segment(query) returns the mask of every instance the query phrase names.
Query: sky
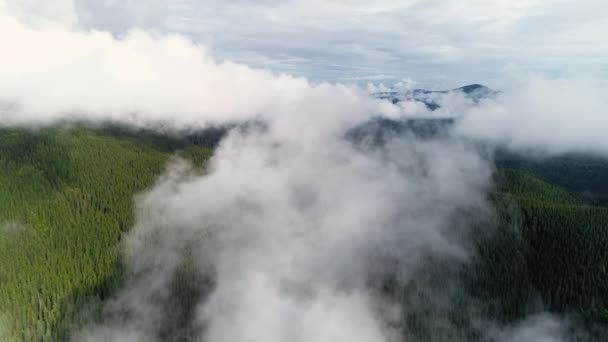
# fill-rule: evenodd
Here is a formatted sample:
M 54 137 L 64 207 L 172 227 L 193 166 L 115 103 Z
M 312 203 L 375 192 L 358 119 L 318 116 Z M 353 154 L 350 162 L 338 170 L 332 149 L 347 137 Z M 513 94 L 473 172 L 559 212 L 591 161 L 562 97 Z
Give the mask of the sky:
M 500 88 L 512 74 L 534 74 L 546 77 L 569 77 L 575 75 L 590 75 L 608 79 L 608 15 L 608 2 L 601 0 L 475 0 L 461 1 L 439 0 L 253 0 L 218 1 L 168 0 L 127 1 L 107 0 L 0 0 L 0 10 L 35 27 L 59 24 L 79 30 L 110 30 L 118 39 L 134 28 L 165 34 L 177 33 L 212 50 L 214 57 L 269 70 L 319 81 L 392 84 L 405 80 L 414 80 L 418 86 L 435 89 L 456 87 L 473 82 Z

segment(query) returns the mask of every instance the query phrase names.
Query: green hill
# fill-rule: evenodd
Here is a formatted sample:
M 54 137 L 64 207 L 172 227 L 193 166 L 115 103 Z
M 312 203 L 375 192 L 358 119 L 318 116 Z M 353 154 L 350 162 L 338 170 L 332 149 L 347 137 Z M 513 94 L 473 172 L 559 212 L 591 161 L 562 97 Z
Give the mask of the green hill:
M 605 320 L 608 301 L 608 208 L 579 200 L 578 194 L 569 192 L 537 178 L 526 171 L 511 169 L 500 169 L 496 175 L 496 190 L 492 196 L 499 216 L 500 230 L 492 242 L 481 245 L 481 262 L 486 264 L 479 272 L 484 274 L 481 287 L 487 298 L 499 299 L 500 310 L 507 316 L 515 317 L 523 312 L 531 297 L 537 295 L 540 299 L 543 307 L 553 312 L 574 314 L 597 321 Z
M 0 314 L 0 340 L 35 341 L 64 340 L 68 331 L 95 314 L 94 309 L 84 312 L 82 308 L 95 308 L 94 302 L 104 299 L 111 291 L 116 279 L 120 278 L 120 242 L 124 232 L 133 224 L 133 195 L 149 187 L 174 155 L 182 155 L 200 166 L 210 155 L 210 150 L 196 146 L 188 141 L 161 136 L 146 132 L 114 128 L 91 129 L 81 126 L 69 128 L 49 128 L 36 131 L 9 129 L 0 129 Z
M 601 205 L 608 205 L 608 159 L 596 155 L 581 153 L 560 155 L 542 158 L 539 157 L 535 158 L 521 154 L 504 151 L 498 151 L 496 159 L 497 166 L 527 171 L 536 176 L 552 184 L 568 190 L 584 201 Z

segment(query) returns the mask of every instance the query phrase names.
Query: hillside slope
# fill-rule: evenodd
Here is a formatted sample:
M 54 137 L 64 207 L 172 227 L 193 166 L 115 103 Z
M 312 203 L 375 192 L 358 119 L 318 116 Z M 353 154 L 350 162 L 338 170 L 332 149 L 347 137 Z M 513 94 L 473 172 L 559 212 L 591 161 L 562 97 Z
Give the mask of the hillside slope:
M 133 196 L 149 187 L 173 156 L 179 155 L 202 167 L 211 154 L 211 150 L 197 145 L 215 146 L 222 134 L 196 134 L 184 139 L 171 138 L 142 131 L 135 132 L 117 128 L 90 128 L 77 126 L 70 128 L 51 128 L 39 130 L 0 129 L 0 341 L 64 341 L 80 326 L 100 317 L 101 303 L 112 294 L 122 277 L 120 240 L 133 223 Z M 574 314 L 595 327 L 597 322 L 608 320 L 608 224 L 608 208 L 579 194 L 576 187 L 559 187 L 530 172 L 529 168 L 502 168 L 496 172 L 494 191 L 489 195 L 497 211 L 496 234 L 480 234 L 476 245 L 477 252 L 455 281 L 465 281 L 471 297 L 483 304 L 483 316 L 491 320 L 513 322 L 541 308 L 556 313 Z M 425 333 L 435 328 L 435 319 L 407 316 L 404 325 L 413 333 L 412 340 L 425 340 Z M 454 304 L 449 317 L 467 335 L 466 321 L 471 313 Z M 395 298 L 403 298 L 408 289 L 393 289 Z M 178 279 L 180 291 L 193 283 Z M 475 327 L 471 322 L 471 336 L 476 336 Z M 361 132 L 362 140 L 370 134 Z M 380 140 L 385 135 L 371 136 Z
M 608 296 L 608 229 L 608 208 L 589 202 L 582 201 L 578 195 L 544 181 L 523 170 L 503 168 L 496 175 L 497 188 L 493 195 L 502 228 L 498 237 L 501 247 L 491 243 L 482 247 L 482 262 L 487 262 L 496 279 L 486 279 L 496 287 L 485 286 L 483 291 L 495 291 L 490 297 L 506 299 L 510 295 L 509 304 L 502 303 L 502 311 L 523 307 L 531 291 L 538 295 L 543 308 L 559 313 L 582 314 L 593 321 L 607 320 Z
M 0 129 L 0 315 L 0 340 L 33 341 L 66 340 L 67 332 L 81 322 L 85 322 L 95 314 L 95 302 L 105 299 L 120 276 L 120 243 L 122 235 L 133 223 L 133 196 L 151 185 L 173 155 L 180 154 L 200 165 L 210 156 L 210 150 L 198 147 L 188 141 L 162 137 L 147 132 L 133 132 L 118 128 L 90 129 L 81 126 L 69 129 L 51 128 L 34 131 L 11 129 Z

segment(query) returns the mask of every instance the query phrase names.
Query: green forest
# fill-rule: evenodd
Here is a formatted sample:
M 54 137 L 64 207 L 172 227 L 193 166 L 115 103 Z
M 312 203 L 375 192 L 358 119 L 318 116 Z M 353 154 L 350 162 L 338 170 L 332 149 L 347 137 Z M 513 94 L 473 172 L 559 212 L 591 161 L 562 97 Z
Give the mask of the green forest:
M 66 341 L 70 332 L 99 317 L 102 302 L 111 295 L 123 275 L 121 261 L 121 240 L 133 223 L 134 195 L 148 188 L 162 172 L 171 158 L 181 157 L 191 161 L 197 167 L 202 167 L 213 151 L 201 136 L 181 139 L 149 132 L 112 127 L 91 128 L 81 125 L 34 130 L 0 129 L 0 314 L 0 341 Z M 543 307 L 553 312 L 571 314 L 590 324 L 604 324 L 608 319 L 608 209 L 599 198 L 581 190 L 580 181 L 570 188 L 566 173 L 560 173 L 559 186 L 547 181 L 545 168 L 541 174 L 515 163 L 504 163 L 495 172 L 495 187 L 489 196 L 496 209 L 497 233 L 479 240 L 476 259 L 465 271 L 471 294 L 486 303 L 486 314 L 504 321 L 512 321 L 529 312 L 530 298 L 539 298 Z
M 581 318 L 602 322 L 608 319 L 608 207 L 599 205 L 594 199 L 589 199 L 586 193 L 575 192 L 577 182 L 570 188 L 560 188 L 522 169 L 502 168 L 495 174 L 496 191 L 492 194 L 499 218 L 499 235 L 495 238 L 502 239 L 502 246 L 495 248 L 491 245 L 486 246 L 485 261 L 494 260 L 493 267 L 496 273 L 495 282 L 502 284 L 504 291 L 495 293 L 499 297 L 507 292 L 525 299 L 531 290 L 540 296 L 543 306 L 554 312 L 574 314 Z M 561 177 L 566 179 L 568 173 L 564 172 Z M 508 309 L 509 305 L 502 306 Z
M 0 310 L 5 316 L 0 318 L 0 341 L 64 341 L 71 330 L 94 317 L 98 302 L 106 298 L 121 275 L 120 244 L 122 236 L 133 223 L 133 196 L 149 187 L 163 170 L 169 159 L 180 155 L 200 165 L 210 156 L 210 150 L 184 140 L 110 127 L 94 129 L 77 126 L 69 128 L 48 128 L 35 131 L 15 129 L 0 129 Z

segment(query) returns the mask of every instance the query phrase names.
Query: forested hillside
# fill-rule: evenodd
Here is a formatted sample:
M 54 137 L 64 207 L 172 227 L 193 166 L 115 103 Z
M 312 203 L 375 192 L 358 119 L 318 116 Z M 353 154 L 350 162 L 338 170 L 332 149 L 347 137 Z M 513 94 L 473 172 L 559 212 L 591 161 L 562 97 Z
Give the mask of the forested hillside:
M 92 129 L 78 126 L 70 128 L 49 128 L 36 131 L 15 129 L 0 129 L 0 313 L 4 314 L 0 321 L 0 340 L 33 341 L 65 340 L 69 331 L 80 323 L 89 320 L 99 306 L 94 304 L 106 297 L 121 275 L 120 242 L 123 235 L 133 223 L 133 196 L 151 185 L 173 156 L 182 155 L 200 166 L 210 155 L 210 149 L 198 147 L 189 141 L 115 128 Z
M 506 151 L 499 151 L 497 154 L 496 162 L 499 167 L 514 168 L 527 171 L 545 180 L 550 183 L 569 190 L 582 200 L 591 203 L 602 205 L 608 204 L 608 159 L 596 155 L 588 154 L 569 154 L 540 158 L 535 158 Z
M 564 319 L 564 331 L 560 333 L 566 341 L 604 341 L 608 330 L 608 224 L 608 208 L 589 204 L 578 199 L 576 194 L 548 183 L 524 170 L 501 168 L 494 175 L 494 188 L 488 195 L 497 215 L 471 224 L 465 233 L 472 244 L 469 259 L 460 266 L 454 266 L 454 261 L 430 257 L 413 277 L 417 280 L 401 284 L 394 275 L 388 274 L 379 286 L 389 302 L 400 303 L 404 316 L 400 322 L 406 335 L 403 341 L 494 341 L 487 335 L 490 326 L 506 327 L 516 325 L 530 317 L 547 312 Z M 529 337 L 524 341 L 535 341 L 534 337 Z
M 179 139 L 146 132 L 110 127 L 92 129 L 77 125 L 70 128 L 55 127 L 38 130 L 0 129 L 0 314 L 0 341 L 63 341 L 80 325 L 96 319 L 100 315 L 101 302 L 110 295 L 122 277 L 120 240 L 133 223 L 134 195 L 150 186 L 173 156 L 182 156 L 201 168 L 225 131 L 220 129 Z M 498 169 L 495 175 L 495 188 L 489 195 L 498 215 L 495 234 L 480 235 L 475 256 L 460 275 L 472 297 L 480 302 L 484 316 L 492 320 L 512 322 L 538 309 L 573 315 L 587 324 L 602 325 L 608 318 L 608 210 L 597 197 L 590 198 L 583 187 L 570 186 L 560 187 L 546 181 L 545 175 L 559 175 L 560 185 L 577 184 L 578 173 L 552 171 L 550 166 L 510 163 Z M 423 341 L 426 328 L 421 326 L 419 318 L 410 317 L 406 324 Z M 469 311 L 465 309 L 451 318 L 459 327 Z M 391 289 L 397 293 L 406 289 Z M 591 174 L 600 174 L 589 168 Z
M 517 316 L 517 310 L 521 310 L 532 295 L 538 295 L 541 302 L 537 304 L 553 312 L 566 313 L 596 322 L 608 320 L 608 207 L 596 205 L 594 201 L 579 200 L 580 195 L 552 185 L 532 175 L 526 171 L 504 168 L 496 174 L 497 189 L 493 196 L 501 225 L 501 231 L 495 242 L 482 247 L 482 261 L 496 278 L 485 280 L 485 291 L 494 292 L 487 295 L 507 301 L 500 304 L 508 316 Z M 563 179 L 567 178 L 567 174 L 562 174 Z

